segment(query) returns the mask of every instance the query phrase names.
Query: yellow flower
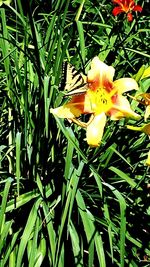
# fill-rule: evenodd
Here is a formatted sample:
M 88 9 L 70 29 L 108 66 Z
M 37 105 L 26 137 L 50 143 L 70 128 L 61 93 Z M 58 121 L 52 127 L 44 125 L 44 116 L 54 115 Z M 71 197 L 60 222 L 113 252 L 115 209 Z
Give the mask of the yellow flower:
M 150 77 L 150 65 L 149 67 L 145 69 L 142 75 L 141 79 L 142 79 Z
M 149 150 L 147 160 L 146 161 L 146 165 L 150 166 L 150 152 Z
M 72 97 L 70 101 L 62 106 L 54 109 L 50 109 L 50 112 L 57 116 L 61 118 L 66 118 L 76 123 L 82 127 L 87 127 L 86 137 L 87 143 L 91 146 L 99 146 L 102 138 L 107 116 L 111 116 L 109 117 L 113 120 L 117 120 L 125 117 L 129 117 L 137 120 L 141 117 L 132 110 L 128 101 L 122 94 L 133 89 L 138 89 L 138 86 L 135 80 L 131 78 L 124 78 L 113 81 L 113 77 L 116 70 L 111 66 L 106 65 L 104 62 L 100 61 L 98 57 L 94 57 L 91 63 L 91 68 L 88 72 L 87 77 L 87 89 L 86 93 L 80 95 L 76 95 Z M 85 123 L 77 119 L 81 114 L 92 114 L 92 115 L 88 123 Z
M 2 4 L 9 5 L 10 5 L 11 1 L 12 0 L 4 0 L 6 1 L 1 0 L 0 2 L 0 6 L 4 5 Z
M 144 114 L 144 119 L 146 122 L 150 115 L 150 93 L 142 93 L 144 94 L 139 94 L 136 98 L 137 101 L 142 104 L 146 106 L 145 115 Z M 141 101 L 140 99 L 139 101 L 138 97 L 142 97 Z
M 146 124 L 140 127 L 130 126 L 132 125 L 126 125 L 127 129 L 134 130 L 135 131 L 139 131 L 144 133 L 150 136 L 150 123 L 149 123 L 147 124 Z

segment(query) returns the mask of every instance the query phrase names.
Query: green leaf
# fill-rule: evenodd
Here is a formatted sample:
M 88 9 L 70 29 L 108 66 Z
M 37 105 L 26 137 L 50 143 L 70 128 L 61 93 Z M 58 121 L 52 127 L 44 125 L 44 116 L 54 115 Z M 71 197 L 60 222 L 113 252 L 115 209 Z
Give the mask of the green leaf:
M 125 181 L 133 188 L 137 186 L 136 182 L 125 173 L 119 169 L 115 167 L 112 166 L 108 168 L 110 169 L 110 170 L 118 175 L 118 177 L 119 177 L 123 180 Z

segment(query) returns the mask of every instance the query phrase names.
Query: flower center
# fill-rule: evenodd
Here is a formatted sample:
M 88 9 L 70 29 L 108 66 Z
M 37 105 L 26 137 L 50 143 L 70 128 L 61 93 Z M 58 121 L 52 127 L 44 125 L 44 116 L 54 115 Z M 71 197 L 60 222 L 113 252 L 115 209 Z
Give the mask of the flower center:
M 112 98 L 112 91 L 111 93 L 107 92 L 105 88 L 98 88 L 98 89 L 94 91 L 89 89 L 87 93 L 90 99 L 91 104 L 91 108 L 92 110 L 96 115 L 102 113 L 102 112 L 106 112 L 111 109 L 113 105 Z

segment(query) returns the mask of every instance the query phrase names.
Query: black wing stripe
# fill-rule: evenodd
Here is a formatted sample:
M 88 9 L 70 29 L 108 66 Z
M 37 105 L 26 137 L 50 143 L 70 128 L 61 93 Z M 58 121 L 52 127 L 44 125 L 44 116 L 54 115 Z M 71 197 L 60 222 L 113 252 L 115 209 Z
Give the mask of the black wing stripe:
M 75 69 L 76 68 L 69 63 L 65 62 L 63 65 L 62 75 L 61 88 L 63 85 L 63 87 L 66 92 L 65 97 L 69 96 L 78 95 L 85 93 L 87 90 L 87 84 L 84 79 L 81 73 Z

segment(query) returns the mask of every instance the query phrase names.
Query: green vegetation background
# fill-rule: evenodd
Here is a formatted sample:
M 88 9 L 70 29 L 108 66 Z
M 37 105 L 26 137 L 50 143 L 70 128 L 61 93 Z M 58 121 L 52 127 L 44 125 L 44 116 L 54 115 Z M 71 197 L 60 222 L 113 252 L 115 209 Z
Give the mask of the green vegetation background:
M 129 267 L 150 266 L 150 209 L 148 200 L 149 194 L 149 181 L 150 175 L 149 168 L 145 164 L 147 153 L 150 148 L 149 140 L 146 135 L 127 130 L 124 126 L 126 122 L 124 119 L 118 122 L 108 121 L 101 147 L 94 149 L 89 148 L 85 141 L 85 130 L 75 125 L 71 125 L 66 121 L 54 118 L 49 112 L 50 107 L 57 107 L 63 103 L 62 70 L 63 62 L 68 61 L 86 75 L 91 58 L 98 55 L 106 64 L 111 65 L 116 69 L 115 79 L 123 77 L 134 77 L 139 84 L 140 92 L 148 92 L 150 79 L 140 79 L 144 68 L 148 67 L 150 62 L 149 46 L 150 40 L 150 17 L 149 8 L 146 1 L 138 1 L 143 7 L 143 12 L 135 14 L 132 24 L 128 22 L 124 13 L 115 18 L 112 15 L 113 5 L 111 1 L 65 0 L 42 1 L 38 0 L 29 1 L 17 0 L 8 5 L 2 4 L 0 8 L 0 141 L 0 266 L 19 267 L 23 266 L 36 267 L 40 266 L 61 267 L 71 266 L 80 267 L 131 266 Z M 130 99 L 132 108 L 142 116 L 144 108 L 134 100 Z M 129 123 L 138 126 L 133 120 Z

